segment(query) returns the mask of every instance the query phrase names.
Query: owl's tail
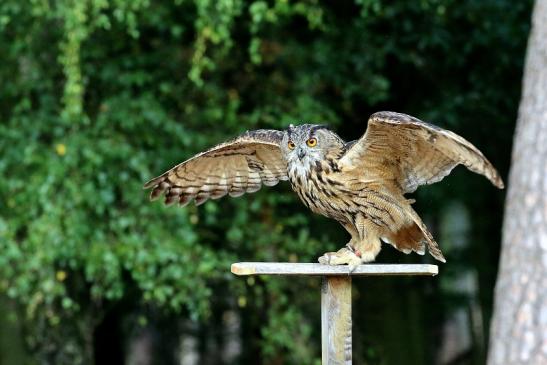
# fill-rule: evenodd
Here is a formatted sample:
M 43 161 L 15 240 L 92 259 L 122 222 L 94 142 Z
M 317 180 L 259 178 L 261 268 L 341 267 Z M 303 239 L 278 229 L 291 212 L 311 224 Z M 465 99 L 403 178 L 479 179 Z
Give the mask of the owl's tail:
M 440 249 L 440 248 L 429 231 L 416 212 L 410 207 L 409 208 L 410 213 L 415 223 L 419 228 L 422 233 L 427 245 L 429 253 L 436 259 L 444 263 L 447 262 Z
M 418 215 L 409 204 L 409 205 L 403 209 L 410 219 L 404 224 L 382 237 L 382 240 L 390 244 L 402 252 L 407 253 L 414 251 L 421 255 L 425 254 L 425 249 L 426 245 L 430 254 L 436 259 L 444 263 L 446 261 L 438 245 L 429 231 Z

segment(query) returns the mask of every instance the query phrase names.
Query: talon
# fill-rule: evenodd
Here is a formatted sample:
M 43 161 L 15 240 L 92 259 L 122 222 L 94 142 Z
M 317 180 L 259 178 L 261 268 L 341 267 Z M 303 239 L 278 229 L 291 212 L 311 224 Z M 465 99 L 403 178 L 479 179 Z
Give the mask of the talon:
M 330 260 L 329 256 L 326 253 L 318 258 L 318 261 L 320 264 L 327 265 L 329 264 Z
M 360 256 L 356 255 L 354 251 L 349 249 L 348 247 L 345 247 L 336 252 L 328 252 L 318 258 L 318 262 L 322 264 L 333 265 L 341 265 L 348 264 L 351 272 L 353 272 L 358 265 L 361 264 L 362 260 Z

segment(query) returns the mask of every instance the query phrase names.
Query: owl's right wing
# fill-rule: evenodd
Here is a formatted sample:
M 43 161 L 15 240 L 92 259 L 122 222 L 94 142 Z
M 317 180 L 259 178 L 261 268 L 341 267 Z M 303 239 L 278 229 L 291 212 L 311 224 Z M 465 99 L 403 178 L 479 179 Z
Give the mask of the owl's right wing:
M 361 174 L 365 174 L 369 179 L 383 182 L 391 181 L 405 193 L 414 192 L 419 185 L 430 184 L 439 181 L 449 174 L 455 166 L 462 164 L 472 171 L 485 176 L 498 188 L 503 188 L 503 183 L 497 171 L 478 149 L 462 137 L 452 132 L 424 122 L 408 115 L 394 112 L 379 112 L 372 115 L 369 119 L 366 133 L 358 140 L 350 146 L 339 162 L 340 167 Z
M 279 147 L 285 133 L 275 130 L 256 130 L 249 131 L 234 139 L 220 144 L 177 165 L 144 185 L 145 189 L 152 188 L 150 197 L 153 201 L 163 194 L 167 205 L 176 202 L 184 206 L 194 199 L 197 206 L 209 199 L 217 199 L 228 194 L 234 197 L 244 194 L 258 191 L 262 185 L 272 186 L 283 180 L 288 180 L 286 162 Z

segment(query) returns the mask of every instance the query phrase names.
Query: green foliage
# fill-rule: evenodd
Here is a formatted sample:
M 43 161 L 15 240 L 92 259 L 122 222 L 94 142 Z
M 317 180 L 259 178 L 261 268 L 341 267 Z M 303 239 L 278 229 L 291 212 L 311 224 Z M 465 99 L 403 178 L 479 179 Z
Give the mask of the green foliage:
M 318 316 L 308 311 L 319 303 L 313 283 L 266 280 L 251 284 L 227 275 L 230 263 L 239 260 L 313 261 L 321 253 L 346 242 L 345 232 L 334 223 L 308 213 L 283 184 L 247 197 L 207 202 L 203 207 L 171 208 L 149 203 L 142 183 L 198 151 L 250 128 L 283 128 L 292 121 L 326 122 L 338 127 L 344 137 L 359 138 L 368 114 L 381 108 L 407 112 L 455 130 L 477 144 L 505 174 L 508 167 L 511 135 L 516 111 L 531 2 L 430 0 L 390 3 L 372 0 L 328 4 L 311 1 L 176 0 L 172 2 L 140 0 L 41 0 L 32 1 L 4 0 L 0 5 L 0 48 L 3 56 L 0 71 L 0 237 L 0 290 L 16 304 L 27 334 L 26 339 L 38 362 L 77 364 L 93 361 L 93 332 L 118 304 L 131 314 L 153 309 L 173 318 L 187 318 L 204 325 L 222 305 L 217 293 L 220 287 L 229 287 L 228 308 L 238 308 L 246 331 L 259 339 L 243 337 L 242 363 L 256 363 L 256 353 L 267 363 L 315 364 L 319 357 Z M 488 314 L 497 257 L 501 199 L 483 180 L 458 173 L 449 182 L 420 191 L 421 207 L 435 216 L 448 201 L 460 201 L 473 211 L 472 246 L 455 264 L 487 268 L 481 272 L 481 300 Z M 355 357 L 373 363 L 380 343 L 374 341 Z M 435 349 L 420 350 L 429 356 L 415 363 L 430 363 Z M 469 189 L 479 193 L 470 198 Z

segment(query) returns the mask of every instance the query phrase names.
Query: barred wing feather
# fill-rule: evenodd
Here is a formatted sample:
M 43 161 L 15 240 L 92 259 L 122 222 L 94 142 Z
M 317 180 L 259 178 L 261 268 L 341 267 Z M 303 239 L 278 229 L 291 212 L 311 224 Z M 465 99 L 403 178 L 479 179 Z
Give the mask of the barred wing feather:
M 150 198 L 154 200 L 164 195 L 166 204 L 178 203 L 183 206 L 187 204 L 193 199 L 197 206 L 209 199 L 217 199 L 226 195 L 236 197 L 244 194 L 258 191 L 262 185 L 271 186 L 276 185 L 279 181 L 288 180 L 285 160 L 282 155 L 279 145 L 283 137 L 283 132 L 275 130 L 257 130 L 247 132 L 233 140 L 220 144 L 181 163 L 159 176 L 151 180 L 144 185 L 145 189 L 152 188 Z
M 455 166 L 462 164 L 472 171 L 485 176 L 498 188 L 504 188 L 502 180 L 497 171 L 478 149 L 462 137 L 454 133 L 424 122 L 408 115 L 394 112 L 377 112 L 370 117 L 366 133 L 355 143 L 348 150 L 344 156 L 340 159 L 339 164 L 342 168 L 365 174 L 367 179 L 385 181 L 391 181 L 405 193 L 414 192 L 418 186 L 438 182 L 450 173 Z

